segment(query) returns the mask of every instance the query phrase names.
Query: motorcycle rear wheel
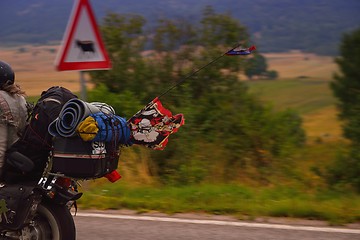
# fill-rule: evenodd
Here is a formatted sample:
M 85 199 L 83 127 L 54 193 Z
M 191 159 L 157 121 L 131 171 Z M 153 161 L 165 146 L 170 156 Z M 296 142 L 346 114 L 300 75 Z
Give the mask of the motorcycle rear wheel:
M 30 229 L 31 239 L 40 240 L 76 240 L 76 231 L 74 222 L 71 214 L 66 206 L 54 204 L 45 203 L 41 203 L 38 207 L 36 214 L 33 220 L 33 225 Z

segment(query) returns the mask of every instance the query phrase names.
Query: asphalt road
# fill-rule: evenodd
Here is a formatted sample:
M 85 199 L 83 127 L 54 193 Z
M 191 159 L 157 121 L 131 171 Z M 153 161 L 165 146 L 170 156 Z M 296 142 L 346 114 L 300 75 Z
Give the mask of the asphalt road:
M 291 225 L 286 223 L 284 224 L 245 222 L 227 218 L 206 218 L 194 215 L 190 216 L 183 216 L 147 215 L 125 214 L 113 212 L 86 212 L 80 211 L 74 218 L 77 231 L 77 240 L 157 240 L 194 240 L 198 239 L 213 240 L 300 240 L 360 240 L 360 226 L 350 228 L 342 227 L 331 227 L 324 225 L 315 224 L 307 225 L 299 224 Z

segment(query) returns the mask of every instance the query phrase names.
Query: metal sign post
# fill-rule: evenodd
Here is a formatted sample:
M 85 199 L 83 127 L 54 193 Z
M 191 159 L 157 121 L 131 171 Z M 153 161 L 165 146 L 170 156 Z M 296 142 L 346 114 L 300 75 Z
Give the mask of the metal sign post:
M 80 92 L 81 90 L 80 96 L 82 100 L 86 101 L 87 99 L 87 92 L 86 85 L 85 72 L 83 71 L 78 72 L 80 73 Z

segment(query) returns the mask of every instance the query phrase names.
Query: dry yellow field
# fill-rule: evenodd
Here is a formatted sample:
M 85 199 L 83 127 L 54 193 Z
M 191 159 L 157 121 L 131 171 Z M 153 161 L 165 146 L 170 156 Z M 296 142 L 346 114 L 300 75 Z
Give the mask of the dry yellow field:
M 80 90 L 79 73 L 76 71 L 68 71 L 60 72 L 55 69 L 54 63 L 58 49 L 58 46 L 21 46 L 23 47 L 0 49 L 0 59 L 7 62 L 12 65 L 16 75 L 16 81 L 26 92 L 28 96 L 38 96 L 44 90 L 52 86 L 60 85 L 76 92 Z
M 287 53 L 272 53 L 264 54 L 267 60 L 269 70 L 276 70 L 279 74 L 279 79 L 287 78 L 287 79 L 291 78 L 306 77 L 317 79 L 326 80 L 330 80 L 337 69 L 337 67 L 334 61 L 333 57 L 323 56 L 318 56 L 314 54 L 308 53 L 304 53 L 297 51 L 292 51 Z
M 276 70 L 279 74 L 279 79 L 292 79 L 301 77 L 305 77 L 316 80 L 325 81 L 327 82 L 332 80 L 333 75 L 338 69 L 333 57 L 319 56 L 308 53 L 302 53 L 298 51 L 294 51 L 286 53 L 274 53 L 264 54 L 267 60 L 269 70 Z M 343 140 L 342 133 L 341 124 L 338 118 L 337 119 L 338 112 L 335 105 L 329 106 L 322 109 L 302 116 L 303 118 L 303 126 L 306 132 L 309 143 L 317 139 L 328 142 Z
M 335 106 L 330 106 L 313 113 L 303 116 L 303 126 L 307 134 L 308 142 L 316 141 L 320 139 L 325 142 L 331 142 L 338 141 L 343 139 L 341 125 L 337 116 L 338 113 Z

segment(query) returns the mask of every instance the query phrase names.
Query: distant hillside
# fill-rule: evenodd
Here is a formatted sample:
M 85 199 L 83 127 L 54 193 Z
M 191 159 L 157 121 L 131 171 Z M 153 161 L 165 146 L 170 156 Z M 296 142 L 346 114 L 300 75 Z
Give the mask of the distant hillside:
M 196 0 L 160 0 L 156 1 L 146 0 L 91 0 L 99 25 L 106 13 L 110 12 L 139 14 L 144 16 L 150 24 L 159 18 L 184 18 L 195 22 L 202 16 L 202 11 L 206 5 L 213 6 L 217 13 L 229 13 L 247 27 L 254 41 L 262 52 L 280 52 L 294 49 L 326 55 L 333 55 L 337 53 L 338 45 L 343 33 L 351 31 L 360 26 L 360 0 L 354 0 L 295 0 Z M 73 1 L 67 0 L 0 0 L 0 47 L 29 43 L 42 44 L 61 40 L 73 5 Z

